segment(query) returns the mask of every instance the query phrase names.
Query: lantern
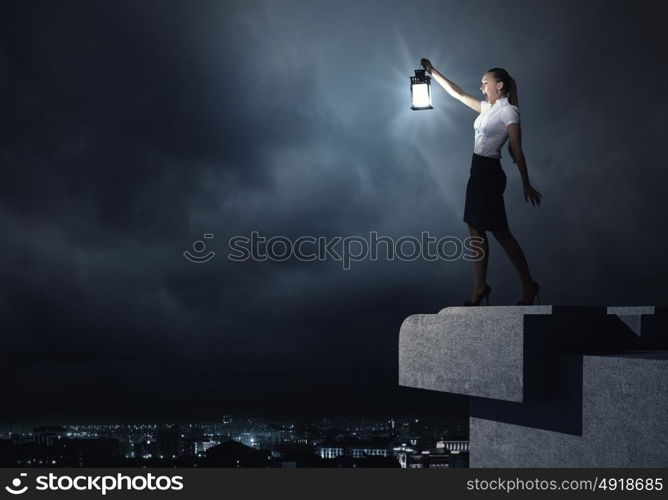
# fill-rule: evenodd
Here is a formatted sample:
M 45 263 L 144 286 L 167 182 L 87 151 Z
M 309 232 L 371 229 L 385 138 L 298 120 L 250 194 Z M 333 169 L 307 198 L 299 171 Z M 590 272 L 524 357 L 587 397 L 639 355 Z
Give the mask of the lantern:
M 431 98 L 430 83 L 431 77 L 426 75 L 426 71 L 423 69 L 415 69 L 415 76 L 410 76 L 411 84 L 411 102 L 412 104 L 411 109 L 416 110 L 422 110 L 433 109 Z

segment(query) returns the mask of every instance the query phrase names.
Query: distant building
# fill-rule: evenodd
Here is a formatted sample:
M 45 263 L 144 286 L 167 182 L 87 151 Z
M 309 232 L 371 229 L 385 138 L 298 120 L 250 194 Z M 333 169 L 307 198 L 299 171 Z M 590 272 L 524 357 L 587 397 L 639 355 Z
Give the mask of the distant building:
M 333 459 L 342 456 L 347 456 L 355 458 L 372 457 L 392 457 L 393 455 L 391 444 L 388 440 L 380 440 L 369 442 L 358 442 L 324 443 L 317 447 L 317 454 L 324 459 Z
M 36 426 L 34 429 L 34 436 L 36 444 L 40 446 L 52 446 L 55 440 L 65 436 L 66 430 L 63 426 Z
M 381 447 L 371 444 L 367 444 L 363 445 L 351 445 L 349 448 L 349 455 L 355 458 L 359 458 L 367 456 L 376 456 L 387 457 L 391 455 L 391 449 L 388 447 Z
M 469 452 L 469 441 L 465 440 L 459 440 L 455 441 L 440 441 L 436 443 L 436 449 L 444 449 L 450 451 Z
M 279 445 L 283 442 L 283 431 L 276 429 L 266 429 L 268 430 L 260 431 L 256 432 L 256 442 L 258 447 L 266 448 L 271 449 Z
M 344 445 L 332 444 L 324 444 L 318 447 L 318 454 L 321 458 L 328 459 L 332 459 L 341 456 L 345 455 L 346 449 Z
M 134 456 L 138 458 L 148 459 L 151 458 L 157 458 L 160 454 L 160 447 L 158 441 L 151 439 L 144 439 L 134 444 Z
M 207 440 L 203 441 L 196 441 L 194 444 L 195 452 L 196 454 L 200 454 L 205 452 L 210 448 L 217 445 L 218 443 L 213 441 Z
M 269 452 L 265 450 L 257 450 L 253 448 L 232 440 L 228 440 L 207 450 L 205 459 L 203 465 L 213 467 L 269 467 L 271 457 Z
M 463 468 L 468 467 L 468 453 L 451 452 L 443 451 L 428 451 L 430 452 L 412 453 L 406 454 L 402 463 L 402 467 L 413 469 L 434 468 Z
M 158 434 L 158 439 L 161 458 L 165 458 L 167 459 L 180 457 L 186 455 L 185 444 L 185 439 L 179 426 L 171 426 L 160 430 Z
M 63 438 L 54 440 L 50 446 L 29 443 L 14 445 L 9 449 L 9 462 L 12 467 L 42 467 L 46 466 L 69 467 L 104 467 L 113 466 L 119 457 L 119 444 L 117 440 L 105 438 L 97 439 L 76 439 Z

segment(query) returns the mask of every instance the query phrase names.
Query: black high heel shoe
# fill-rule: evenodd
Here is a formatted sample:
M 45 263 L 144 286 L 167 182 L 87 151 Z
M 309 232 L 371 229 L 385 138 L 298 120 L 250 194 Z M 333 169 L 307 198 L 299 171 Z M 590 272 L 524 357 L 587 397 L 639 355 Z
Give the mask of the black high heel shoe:
M 520 305 L 533 305 L 534 297 L 537 297 L 539 306 L 541 304 L 539 292 L 540 287 L 538 283 L 534 281 L 533 283 L 534 285 L 534 289 L 532 293 L 532 295 L 529 301 L 525 302 L 521 300 L 517 303 L 518 307 Z
M 489 296 L 491 293 L 491 288 L 487 285 L 485 289 L 483 290 L 475 301 L 472 301 L 468 300 L 464 302 L 463 306 L 479 306 L 482 299 L 486 297 L 486 305 L 489 305 Z

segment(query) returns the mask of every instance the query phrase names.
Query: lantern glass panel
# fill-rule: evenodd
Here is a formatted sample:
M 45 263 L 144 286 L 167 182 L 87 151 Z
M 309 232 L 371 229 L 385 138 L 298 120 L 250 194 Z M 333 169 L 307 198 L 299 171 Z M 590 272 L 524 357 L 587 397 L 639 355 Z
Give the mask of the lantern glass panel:
M 420 109 L 428 109 L 432 107 L 431 102 L 430 89 L 428 83 L 421 83 L 417 84 L 413 84 L 412 89 L 412 107 Z

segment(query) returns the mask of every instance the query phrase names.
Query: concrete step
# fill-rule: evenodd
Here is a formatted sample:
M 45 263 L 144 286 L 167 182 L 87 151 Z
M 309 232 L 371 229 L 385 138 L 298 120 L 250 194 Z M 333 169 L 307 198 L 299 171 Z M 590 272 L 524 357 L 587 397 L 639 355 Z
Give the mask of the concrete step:
M 436 314 L 419 314 L 408 317 L 401 325 L 399 339 L 399 384 L 405 386 L 515 402 L 546 400 L 552 397 L 555 357 L 571 354 L 607 354 L 662 349 L 668 349 L 668 313 L 645 307 L 622 307 L 532 306 L 447 307 Z
M 580 384 L 563 384 L 560 396 L 550 403 L 530 403 L 518 404 L 471 398 L 470 439 L 470 467 L 668 467 L 668 351 L 657 352 L 640 352 L 621 355 L 573 356 L 563 365 L 574 371 L 581 370 Z

